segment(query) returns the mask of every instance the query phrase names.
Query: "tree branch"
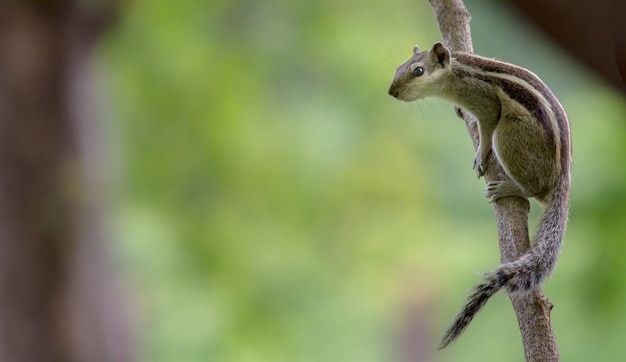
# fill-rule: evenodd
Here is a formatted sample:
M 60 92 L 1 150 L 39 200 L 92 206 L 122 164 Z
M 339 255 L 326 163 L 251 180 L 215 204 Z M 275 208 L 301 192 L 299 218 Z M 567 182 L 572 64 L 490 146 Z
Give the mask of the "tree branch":
M 550 321 L 550 312 L 553 306 L 538 287 L 531 292 L 524 295 L 510 296 L 518 321 L 524 347 L 526 360 L 535 362 L 542 361 L 559 361 L 558 351 Z M 530 249 L 530 242 L 528 232 L 528 214 L 530 207 L 528 200 L 520 197 L 504 197 L 493 203 L 495 212 L 499 239 L 500 254 L 502 263 L 513 261 Z M 473 52 L 470 25 L 471 16 L 461 0 L 429 0 L 434 12 L 442 34 L 444 44 L 451 50 L 469 52 Z M 457 114 L 464 120 L 475 149 L 478 145 L 479 136 L 476 120 L 470 115 L 456 107 Z M 492 155 L 488 158 L 487 169 L 484 177 L 486 181 L 493 181 L 498 179 L 498 175 L 504 172 Z

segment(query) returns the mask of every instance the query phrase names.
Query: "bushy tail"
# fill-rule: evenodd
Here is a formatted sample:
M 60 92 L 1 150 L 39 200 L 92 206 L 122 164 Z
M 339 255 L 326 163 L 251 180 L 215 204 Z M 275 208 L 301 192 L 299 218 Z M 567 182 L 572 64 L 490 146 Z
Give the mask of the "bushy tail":
M 444 348 L 460 336 L 481 308 L 486 304 L 487 300 L 502 288 L 506 288 L 509 293 L 528 291 L 537 286 L 554 270 L 564 236 L 568 216 L 569 202 L 569 179 L 565 177 L 561 183 L 547 199 L 547 205 L 540 219 L 533 247 L 525 254 L 513 262 L 503 264 L 493 271 L 486 273 L 483 282 L 475 287 L 466 304 L 445 333 L 440 345 L 440 349 Z

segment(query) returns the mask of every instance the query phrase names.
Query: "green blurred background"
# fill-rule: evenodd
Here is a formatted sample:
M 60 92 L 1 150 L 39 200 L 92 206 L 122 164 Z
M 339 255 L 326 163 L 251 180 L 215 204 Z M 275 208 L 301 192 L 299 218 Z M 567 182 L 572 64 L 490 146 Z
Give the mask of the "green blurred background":
M 427 1 L 283 0 L 258 1 L 246 0 L 135 0 L 128 3 L 116 28 L 110 32 L 99 50 L 100 77 L 105 88 L 108 152 L 117 186 L 109 220 L 114 249 L 136 319 L 136 333 L 142 361 L 310 362 L 315 361 L 524 361 L 521 340 L 511 305 L 503 293 L 493 298 L 458 342 L 441 353 L 434 352 L 438 340 L 481 272 L 497 266 L 499 256 L 493 209 L 482 196 L 484 181 L 474 178 L 472 146 L 464 126 L 447 103 L 435 99 L 409 104 L 396 101 L 386 93 L 397 66 L 410 57 L 414 42 L 426 48 L 441 37 Z M 626 205 L 626 106 L 623 98 L 563 53 L 516 14 L 495 1 L 465 1 L 474 18 L 472 24 L 475 52 L 530 68 L 552 88 L 570 116 L 574 152 L 572 204 L 569 228 L 557 271 L 543 288 L 555 307 L 551 317 L 563 361 L 610 361 L 625 358 L 626 312 Z M 533 201 L 532 230 L 537 219 L 538 205 Z

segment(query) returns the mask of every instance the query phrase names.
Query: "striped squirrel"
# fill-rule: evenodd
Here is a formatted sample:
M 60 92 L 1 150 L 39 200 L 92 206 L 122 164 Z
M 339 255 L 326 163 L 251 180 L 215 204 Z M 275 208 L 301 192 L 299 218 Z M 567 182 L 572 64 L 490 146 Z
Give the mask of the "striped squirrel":
M 511 64 L 463 52 L 450 52 L 442 43 L 435 43 L 428 51 L 421 51 L 415 45 L 413 57 L 399 67 L 389 90 L 391 96 L 404 101 L 412 101 L 431 96 L 447 99 L 475 116 L 478 121 L 479 143 L 474 162 L 474 168 L 479 178 L 484 174 L 488 155 L 491 150 L 505 172 L 500 181 L 491 181 L 486 183 L 485 196 L 492 202 L 506 196 L 533 197 L 546 206 L 536 232 L 533 248 L 514 261 L 502 264 L 496 269 L 485 274 L 483 282 L 474 288 L 464 307 L 447 330 L 441 342 L 440 348 L 444 348 L 461 335 L 476 314 L 492 295 L 504 287 L 510 293 L 528 292 L 537 286 L 554 270 L 564 235 L 568 216 L 570 185 L 571 144 L 568 119 L 559 102 L 545 84 L 532 72 Z

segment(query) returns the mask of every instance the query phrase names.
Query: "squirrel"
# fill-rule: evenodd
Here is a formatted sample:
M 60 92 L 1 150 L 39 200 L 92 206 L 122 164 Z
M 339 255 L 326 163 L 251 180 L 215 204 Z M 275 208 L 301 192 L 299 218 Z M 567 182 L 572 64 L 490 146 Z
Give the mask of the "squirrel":
M 420 51 L 416 44 L 413 57 L 399 66 L 389 90 L 391 96 L 407 102 L 432 96 L 446 99 L 475 116 L 478 124 L 479 142 L 474 161 L 474 168 L 479 178 L 484 175 L 488 154 L 492 151 L 504 172 L 499 181 L 487 182 L 484 193 L 491 203 L 505 196 L 533 197 L 545 206 L 538 225 L 532 248 L 514 261 L 502 264 L 494 270 L 485 274 L 482 283 L 474 287 L 464 307 L 446 331 L 440 345 L 442 350 L 462 334 L 477 313 L 492 295 L 504 288 L 510 293 L 523 293 L 541 285 L 544 279 L 554 270 L 564 236 L 568 217 L 570 185 L 571 145 L 568 117 L 559 102 L 547 86 L 534 73 L 515 65 L 465 52 L 451 52 L 441 43 L 437 42 L 428 51 Z

